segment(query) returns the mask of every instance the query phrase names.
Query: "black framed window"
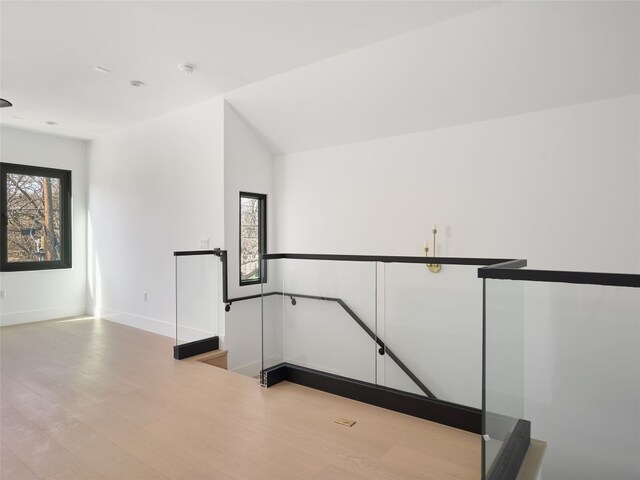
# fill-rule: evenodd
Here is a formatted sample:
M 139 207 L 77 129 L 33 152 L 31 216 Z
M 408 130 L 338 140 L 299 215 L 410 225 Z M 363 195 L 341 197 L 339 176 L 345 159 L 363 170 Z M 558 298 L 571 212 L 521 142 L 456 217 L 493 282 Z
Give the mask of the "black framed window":
M 253 193 L 240 192 L 240 251 L 239 258 L 240 286 L 260 283 L 262 277 L 266 282 L 266 272 L 261 272 L 261 267 L 259 257 L 260 253 L 266 253 L 267 244 L 266 243 L 266 195 Z
M 0 225 L 0 234 L 2 242 L 0 265 L 0 271 L 16 271 L 67 268 L 72 267 L 71 230 L 71 172 L 66 170 L 6 163 L 0 163 L 0 206 L 2 218 Z

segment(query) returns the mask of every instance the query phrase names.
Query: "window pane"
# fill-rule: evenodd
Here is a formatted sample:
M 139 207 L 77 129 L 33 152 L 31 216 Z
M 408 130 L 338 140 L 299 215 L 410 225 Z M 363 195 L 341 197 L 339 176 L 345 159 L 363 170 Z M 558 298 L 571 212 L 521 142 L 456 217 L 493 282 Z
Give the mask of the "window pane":
M 59 261 L 62 257 L 61 228 L 61 182 L 59 178 L 8 173 L 6 186 L 8 223 L 7 228 L 7 262 Z
M 240 282 L 251 282 L 260 280 L 260 271 L 259 254 L 264 245 L 264 239 L 260 237 L 264 234 L 264 227 L 260 224 L 264 214 L 263 210 L 265 204 L 264 197 L 259 195 L 243 196 L 241 194 L 240 201 Z

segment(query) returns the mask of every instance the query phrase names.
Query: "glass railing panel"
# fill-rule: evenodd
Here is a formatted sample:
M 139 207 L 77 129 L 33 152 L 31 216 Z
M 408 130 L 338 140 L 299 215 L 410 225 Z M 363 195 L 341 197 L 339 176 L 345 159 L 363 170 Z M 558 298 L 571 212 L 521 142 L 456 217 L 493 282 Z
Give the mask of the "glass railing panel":
M 268 271 L 268 282 L 261 284 L 261 290 L 262 296 L 261 300 L 262 332 L 262 370 L 268 369 L 284 362 L 285 361 L 284 350 L 284 329 L 283 306 L 284 298 L 281 294 L 284 288 L 284 283 L 283 260 L 278 259 L 272 260 L 262 260 L 262 271 Z
M 485 386 L 484 390 L 485 408 L 483 412 L 484 455 L 484 472 L 487 478 L 491 478 L 492 469 L 501 450 L 513 432 L 519 420 L 524 418 L 524 287 L 522 282 L 486 279 L 485 284 Z
M 380 307 L 378 332 L 385 344 L 436 398 L 477 408 L 481 408 L 481 395 L 482 325 L 479 313 L 482 307 L 482 286 L 477 277 L 477 266 L 455 265 L 443 265 L 438 273 L 431 273 L 424 264 L 388 263 L 381 266 L 384 271 L 384 283 L 381 287 L 383 303 Z M 384 386 L 422 395 L 427 395 L 407 374 L 390 355 L 384 355 L 377 379 Z
M 374 340 L 376 324 L 376 264 L 371 262 L 334 261 L 283 259 L 282 263 L 283 293 L 282 312 L 283 350 L 284 360 L 288 363 L 371 383 L 375 382 L 376 345 Z
M 223 306 L 221 295 L 222 290 L 221 281 L 221 263 L 219 258 L 213 255 L 195 255 L 191 256 L 175 256 L 176 291 L 176 329 L 175 333 L 176 345 L 187 343 L 211 337 L 219 334 L 220 311 Z
M 640 288 L 574 284 L 525 282 L 525 293 L 527 321 L 527 358 L 525 408 L 526 417 L 531 420 L 532 437 L 546 442 L 547 446 L 542 467 L 542 478 L 594 480 L 606 479 L 635 480 L 640 478 Z

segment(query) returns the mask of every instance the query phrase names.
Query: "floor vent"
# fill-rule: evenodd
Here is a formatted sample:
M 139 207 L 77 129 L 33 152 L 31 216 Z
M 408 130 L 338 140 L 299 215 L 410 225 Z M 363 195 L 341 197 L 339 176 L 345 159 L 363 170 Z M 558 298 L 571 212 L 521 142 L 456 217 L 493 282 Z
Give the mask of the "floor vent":
M 351 420 L 343 418 L 337 420 L 336 419 L 334 423 L 345 426 L 350 427 L 351 427 L 356 424 L 356 421 Z

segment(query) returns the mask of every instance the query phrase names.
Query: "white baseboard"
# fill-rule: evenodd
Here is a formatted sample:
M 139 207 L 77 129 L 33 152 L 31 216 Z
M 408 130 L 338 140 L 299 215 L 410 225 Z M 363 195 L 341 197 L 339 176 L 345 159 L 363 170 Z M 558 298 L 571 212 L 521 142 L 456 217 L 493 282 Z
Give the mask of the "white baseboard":
M 165 336 L 175 338 L 175 324 L 153 318 L 106 308 L 102 308 L 95 311 L 95 316 L 107 320 L 117 323 L 140 329 Z
M 82 315 L 87 315 L 88 310 L 84 304 L 83 305 L 79 305 L 60 307 L 45 309 L 6 313 L 2 313 L 0 316 L 0 326 L 6 326 L 43 321 Z
M 103 308 L 95 311 L 95 316 L 109 321 L 136 328 L 168 337 L 176 338 L 176 328 L 175 324 L 164 322 L 155 318 L 146 317 L 132 313 L 122 312 L 108 308 Z
M 175 339 L 176 335 L 176 327 L 174 322 L 168 322 L 153 318 L 106 308 L 102 308 L 94 312 L 95 316 L 107 320 L 154 333 L 173 338 Z M 216 333 L 211 332 L 189 327 L 181 326 L 179 331 L 180 337 L 183 342 L 198 340 L 216 335 Z

